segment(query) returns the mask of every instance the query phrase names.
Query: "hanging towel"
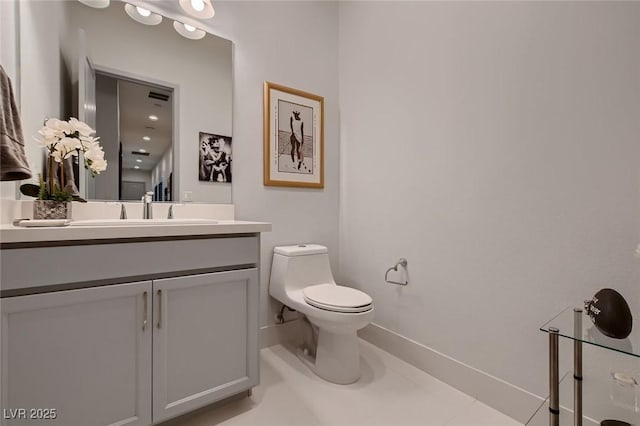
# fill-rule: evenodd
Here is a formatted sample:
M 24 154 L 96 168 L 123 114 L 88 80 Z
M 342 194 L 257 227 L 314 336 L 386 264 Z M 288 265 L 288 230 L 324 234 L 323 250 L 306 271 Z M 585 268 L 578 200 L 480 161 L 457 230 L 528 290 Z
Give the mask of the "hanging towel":
M 4 69 L 0 66 L 0 94 L 1 98 L 0 109 L 0 181 L 9 181 L 29 179 L 32 175 L 26 157 L 24 149 L 24 141 L 19 113 L 10 80 Z

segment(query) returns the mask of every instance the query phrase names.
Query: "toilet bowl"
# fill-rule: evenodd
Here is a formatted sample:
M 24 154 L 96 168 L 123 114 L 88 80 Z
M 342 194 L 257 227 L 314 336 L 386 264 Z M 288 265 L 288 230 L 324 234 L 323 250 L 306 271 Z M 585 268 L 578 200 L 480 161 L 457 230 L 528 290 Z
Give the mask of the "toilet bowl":
M 297 245 L 275 247 L 274 251 L 269 290 L 270 295 L 280 302 L 306 316 L 312 325 L 318 328 L 317 346 L 306 351 L 300 351 L 300 357 L 318 376 L 333 383 L 348 384 L 357 381 L 360 376 L 360 362 L 357 331 L 372 321 L 374 312 L 372 298 L 365 293 L 356 289 L 338 285 L 334 281 L 330 266 L 327 247 L 313 244 Z

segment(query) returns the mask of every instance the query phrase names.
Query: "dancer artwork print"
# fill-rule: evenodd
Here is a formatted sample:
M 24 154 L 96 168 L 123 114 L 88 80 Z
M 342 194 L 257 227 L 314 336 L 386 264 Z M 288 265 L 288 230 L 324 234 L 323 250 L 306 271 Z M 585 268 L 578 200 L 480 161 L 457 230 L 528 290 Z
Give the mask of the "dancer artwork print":
M 226 183 L 232 182 L 232 174 L 231 170 L 232 160 L 232 138 L 211 133 L 199 132 L 199 181 Z
M 265 82 L 265 139 L 264 153 L 265 157 L 264 184 L 272 186 L 294 186 L 301 187 L 322 188 L 324 184 L 323 143 L 323 97 L 267 82 Z

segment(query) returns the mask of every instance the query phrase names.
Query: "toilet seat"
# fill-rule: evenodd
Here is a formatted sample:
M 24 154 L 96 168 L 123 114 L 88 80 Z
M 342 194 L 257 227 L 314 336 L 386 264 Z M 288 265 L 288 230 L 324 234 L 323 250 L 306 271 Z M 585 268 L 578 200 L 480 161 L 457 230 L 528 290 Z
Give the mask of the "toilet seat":
M 303 289 L 303 294 L 305 302 L 314 307 L 335 312 L 348 313 L 358 313 L 367 311 L 372 308 L 372 300 L 370 296 L 359 290 L 343 286 L 339 286 L 334 284 L 322 284 L 307 287 Z

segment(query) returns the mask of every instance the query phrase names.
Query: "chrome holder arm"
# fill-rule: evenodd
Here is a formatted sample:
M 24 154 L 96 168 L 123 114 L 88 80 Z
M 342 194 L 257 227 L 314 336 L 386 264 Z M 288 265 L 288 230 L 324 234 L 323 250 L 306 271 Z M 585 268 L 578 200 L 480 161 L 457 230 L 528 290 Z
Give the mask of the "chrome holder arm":
M 406 259 L 402 258 L 398 260 L 394 266 L 387 269 L 385 275 L 385 282 L 393 284 L 405 286 L 408 285 L 408 281 L 403 282 L 399 282 L 391 280 L 388 279 L 388 276 L 389 272 L 394 271 L 398 271 L 398 267 L 401 266 L 406 269 L 408 263 Z

